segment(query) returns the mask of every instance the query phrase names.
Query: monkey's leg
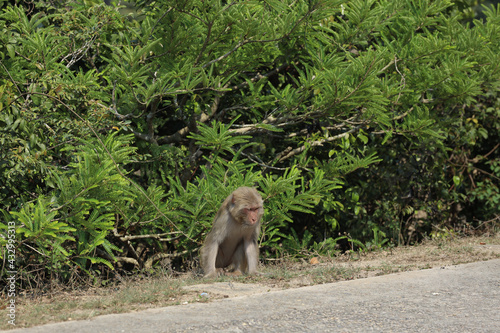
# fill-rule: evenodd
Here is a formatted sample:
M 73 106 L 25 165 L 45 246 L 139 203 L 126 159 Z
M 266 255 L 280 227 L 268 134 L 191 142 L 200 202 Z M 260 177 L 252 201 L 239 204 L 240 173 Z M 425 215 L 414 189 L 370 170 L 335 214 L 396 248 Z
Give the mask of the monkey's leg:
M 217 277 L 218 273 L 216 269 L 216 261 L 218 250 L 218 244 L 214 242 L 210 244 L 206 244 L 202 252 L 202 262 L 204 274 L 205 277 Z
M 244 242 L 241 242 L 237 247 L 233 255 L 233 260 L 234 272 L 239 272 L 240 274 L 245 273 L 247 269 L 248 263 L 245 252 Z
M 258 245 L 257 245 L 256 241 L 252 240 L 247 241 L 246 239 L 243 244 L 244 244 L 245 260 L 246 258 L 245 265 L 245 270 L 242 272 L 246 272 L 245 271 L 249 274 L 254 274 L 257 272 L 259 253 Z

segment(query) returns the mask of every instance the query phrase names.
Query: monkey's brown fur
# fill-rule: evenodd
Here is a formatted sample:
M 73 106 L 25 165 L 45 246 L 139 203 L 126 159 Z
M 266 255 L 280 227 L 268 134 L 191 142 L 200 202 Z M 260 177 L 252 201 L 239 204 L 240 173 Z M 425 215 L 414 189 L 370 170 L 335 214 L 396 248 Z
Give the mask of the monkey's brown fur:
M 214 219 L 212 229 L 206 238 L 203 246 L 201 250 L 201 262 L 205 275 L 210 277 L 217 276 L 217 269 L 221 269 L 233 265 L 235 272 L 242 273 L 252 274 L 256 272 L 258 263 L 259 251 L 257 243 L 260 230 L 260 222 L 263 212 L 263 201 L 260 195 L 255 188 L 245 187 L 240 187 L 224 200 Z

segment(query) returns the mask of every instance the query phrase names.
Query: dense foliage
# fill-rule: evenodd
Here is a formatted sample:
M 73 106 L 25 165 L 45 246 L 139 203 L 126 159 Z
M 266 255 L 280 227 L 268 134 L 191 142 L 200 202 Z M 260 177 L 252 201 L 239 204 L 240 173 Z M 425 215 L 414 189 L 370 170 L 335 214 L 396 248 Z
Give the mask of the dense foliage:
M 298 254 L 303 248 L 331 254 L 348 245 L 352 249 L 412 243 L 426 236 L 440 237 L 485 226 L 498 226 L 500 215 L 500 28 L 500 8 L 484 8 L 485 19 L 465 23 L 472 10 L 465 0 L 456 4 L 446 0 L 351 0 L 229 1 L 177 0 L 140 1 L 117 7 L 117 1 L 0 1 L 0 197 L 3 235 L 11 221 L 16 225 L 16 242 L 0 238 L 1 246 L 16 250 L 15 264 L 24 281 L 43 281 L 46 275 L 66 282 L 84 271 L 93 276 L 114 271 L 191 264 L 221 202 L 236 186 L 257 186 L 266 204 L 260 244 L 264 258 L 278 257 L 285 252 Z

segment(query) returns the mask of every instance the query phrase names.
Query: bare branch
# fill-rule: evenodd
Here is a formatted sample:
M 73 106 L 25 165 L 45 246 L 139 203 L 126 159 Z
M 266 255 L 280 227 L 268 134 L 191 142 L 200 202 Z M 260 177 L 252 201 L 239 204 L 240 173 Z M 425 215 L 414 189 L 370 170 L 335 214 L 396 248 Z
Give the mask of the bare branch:
M 115 233 L 115 237 L 116 235 L 121 241 L 125 241 L 141 239 L 146 239 L 151 238 L 156 239 L 160 241 L 171 241 L 179 238 L 181 233 L 179 232 L 170 232 L 168 233 L 155 234 L 139 235 L 134 235 L 120 236 Z M 168 236 L 171 235 L 180 235 L 175 237 L 167 238 L 161 238 L 164 236 Z
M 308 148 L 308 147 L 321 146 L 325 143 L 331 142 L 339 139 L 345 137 L 361 128 L 361 124 L 360 126 L 355 127 L 348 131 L 338 135 L 315 141 L 308 142 L 308 144 L 293 149 L 287 153 L 282 157 L 280 157 L 278 161 L 281 162 L 289 158 L 302 152 Z
M 260 161 L 257 161 L 258 157 L 248 154 L 241 152 L 242 155 L 246 157 L 253 162 L 262 167 L 268 169 L 276 170 L 281 171 L 285 171 L 289 169 L 290 168 L 281 168 L 268 165 L 264 164 L 264 162 L 259 160 Z
M 157 253 L 152 256 L 148 259 L 147 260 L 144 265 L 144 268 L 147 269 L 151 268 L 154 262 L 155 261 L 166 258 L 173 258 L 182 256 L 188 253 L 197 251 L 198 249 L 199 248 L 192 250 L 186 250 L 181 252 L 171 253 Z
M 93 36 L 92 36 L 90 40 L 85 42 L 83 46 L 77 50 L 65 56 L 61 61 L 62 62 L 66 60 L 67 58 L 71 57 L 71 59 L 65 67 L 69 68 L 83 57 L 92 46 L 97 38 L 99 36 L 95 35 Z
M 140 267 L 140 265 L 138 261 L 136 259 L 127 257 L 115 257 L 116 261 L 119 262 L 127 263 L 132 264 L 135 266 Z

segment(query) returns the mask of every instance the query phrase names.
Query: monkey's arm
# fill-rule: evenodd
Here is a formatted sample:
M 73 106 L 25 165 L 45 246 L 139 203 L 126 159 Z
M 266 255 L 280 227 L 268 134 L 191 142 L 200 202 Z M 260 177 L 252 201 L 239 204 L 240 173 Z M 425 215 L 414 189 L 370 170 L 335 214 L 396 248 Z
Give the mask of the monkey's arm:
M 218 250 L 218 246 L 217 242 L 207 242 L 204 246 L 202 250 L 202 262 L 204 274 L 205 277 L 213 277 L 217 276 L 217 273 L 215 265 Z
M 257 242 L 252 239 L 250 240 L 245 240 L 245 255 L 247 259 L 248 269 L 248 274 L 252 274 L 256 273 L 258 264 L 259 250 L 257 244 Z

